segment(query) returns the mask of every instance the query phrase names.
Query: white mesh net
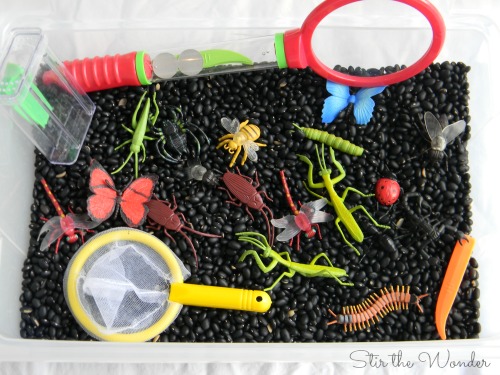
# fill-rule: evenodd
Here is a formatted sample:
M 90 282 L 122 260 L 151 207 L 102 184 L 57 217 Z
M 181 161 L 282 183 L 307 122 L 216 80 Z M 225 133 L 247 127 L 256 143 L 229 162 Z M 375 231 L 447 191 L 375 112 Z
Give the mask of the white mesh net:
M 88 316 L 101 327 L 102 333 L 107 335 L 115 333 L 132 334 L 146 329 L 157 322 L 165 313 L 168 308 L 169 285 L 172 280 L 172 276 L 164 260 L 156 251 L 141 243 L 127 240 L 110 242 L 97 250 L 86 261 L 76 281 L 78 297 L 83 308 Z M 177 258 L 183 277 L 188 277 L 189 273 Z

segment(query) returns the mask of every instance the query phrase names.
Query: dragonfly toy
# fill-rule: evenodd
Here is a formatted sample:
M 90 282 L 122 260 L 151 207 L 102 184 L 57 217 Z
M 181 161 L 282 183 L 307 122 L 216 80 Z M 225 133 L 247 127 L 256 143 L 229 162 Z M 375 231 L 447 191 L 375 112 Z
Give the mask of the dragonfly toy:
M 301 205 L 300 210 L 297 209 L 292 199 L 286 179 L 284 170 L 280 170 L 280 177 L 284 188 L 287 201 L 294 215 L 289 215 L 279 219 L 274 219 L 270 221 L 276 228 L 284 228 L 285 230 L 278 235 L 276 239 L 284 242 L 290 240 L 290 247 L 296 237 L 296 249 L 299 250 L 300 242 L 300 234 L 303 232 L 307 238 L 314 238 L 317 232 L 320 240 L 322 237 L 318 223 L 332 221 L 334 216 L 320 210 L 327 204 L 327 199 L 320 199 L 310 202 Z
M 83 244 L 84 240 L 84 230 L 89 231 L 97 226 L 101 223 L 92 221 L 86 214 L 77 215 L 73 213 L 65 214 L 62 209 L 44 178 L 42 178 L 41 183 L 48 196 L 59 215 L 48 219 L 44 219 L 46 222 L 41 229 L 38 240 L 42 234 L 46 233 L 40 246 L 40 251 L 44 251 L 50 247 L 52 243 L 56 242 L 55 254 L 58 253 L 61 239 L 65 236 L 68 243 L 72 244 L 78 240 L 78 236 L 80 236 Z

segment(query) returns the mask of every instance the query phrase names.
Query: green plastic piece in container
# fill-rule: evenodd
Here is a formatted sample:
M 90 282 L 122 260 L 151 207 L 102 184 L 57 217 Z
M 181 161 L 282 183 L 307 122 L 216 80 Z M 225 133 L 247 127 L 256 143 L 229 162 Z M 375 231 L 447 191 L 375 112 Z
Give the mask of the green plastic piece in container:
M 233 63 L 240 63 L 244 65 L 252 65 L 253 61 L 247 57 L 239 53 L 230 50 L 218 49 L 213 49 L 209 50 L 203 51 L 200 52 L 203 58 L 203 68 L 209 68 L 214 67 L 219 65 L 223 65 Z
M 32 91 L 27 93 L 21 104 L 14 106 L 15 111 L 27 121 L 35 123 L 43 128 L 47 125 L 50 116 L 40 103 L 40 100 L 45 106 L 51 110 L 53 109 L 47 100 L 34 83 L 30 81 L 29 85 Z M 4 78 L 1 83 L 0 90 L 2 90 L 4 95 L 12 95 L 16 94 L 15 91 L 23 77 L 24 73 L 23 68 L 15 64 L 9 63 L 6 68 Z

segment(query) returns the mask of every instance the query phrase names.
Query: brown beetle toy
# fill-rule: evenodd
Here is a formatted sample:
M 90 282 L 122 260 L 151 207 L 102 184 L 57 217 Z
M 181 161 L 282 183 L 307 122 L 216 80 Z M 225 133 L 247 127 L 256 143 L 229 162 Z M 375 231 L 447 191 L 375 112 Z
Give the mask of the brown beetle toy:
M 182 213 L 176 212 L 177 204 L 174 195 L 171 203 L 155 199 L 153 199 L 146 203 L 149 210 L 147 216 L 152 229 L 159 230 L 163 227 L 164 234 L 175 243 L 175 241 L 171 235 L 166 231 L 169 230 L 177 232 L 183 236 L 188 243 L 192 250 L 196 261 L 196 267 L 198 267 L 198 260 L 196 251 L 191 240 L 184 231 L 188 231 L 201 236 L 215 238 L 219 238 L 222 236 L 201 232 L 193 229 L 183 224 L 187 221 Z
M 260 185 L 257 172 L 255 172 L 255 186 L 253 180 L 249 177 L 241 174 L 238 168 L 236 168 L 238 174 L 232 173 L 228 171 L 222 176 L 222 180 L 228 189 L 219 186 L 219 189 L 225 190 L 228 194 L 230 198 L 227 203 L 233 204 L 239 207 L 243 204 L 246 211 L 253 221 L 255 220 L 248 208 L 251 208 L 261 212 L 265 219 L 267 225 L 269 242 L 270 242 L 271 247 L 274 241 L 274 227 L 270 225 L 269 216 L 272 219 L 274 219 L 273 213 L 265 203 L 261 195 L 262 195 L 271 202 L 273 200 L 269 197 L 266 192 L 256 190 Z M 267 217 L 265 210 L 270 214 Z

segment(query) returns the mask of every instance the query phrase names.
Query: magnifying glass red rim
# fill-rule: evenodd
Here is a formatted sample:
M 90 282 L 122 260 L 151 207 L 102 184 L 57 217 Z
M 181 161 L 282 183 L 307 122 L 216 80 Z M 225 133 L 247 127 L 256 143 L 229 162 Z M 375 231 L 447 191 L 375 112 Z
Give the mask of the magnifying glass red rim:
M 399 71 L 385 75 L 373 77 L 361 77 L 345 74 L 332 70 L 317 58 L 312 48 L 312 36 L 317 26 L 328 14 L 341 7 L 361 0 L 326 0 L 311 12 L 304 22 L 301 28 L 285 32 L 283 42 L 286 61 L 289 68 L 305 68 L 309 66 L 313 71 L 330 81 L 356 87 L 367 87 L 384 86 L 408 79 L 419 73 L 429 66 L 437 56 L 443 46 L 446 32 L 444 21 L 439 12 L 428 0 L 394 0 L 412 7 L 421 13 L 430 23 L 433 34 L 432 43 L 422 57 L 413 64 Z

